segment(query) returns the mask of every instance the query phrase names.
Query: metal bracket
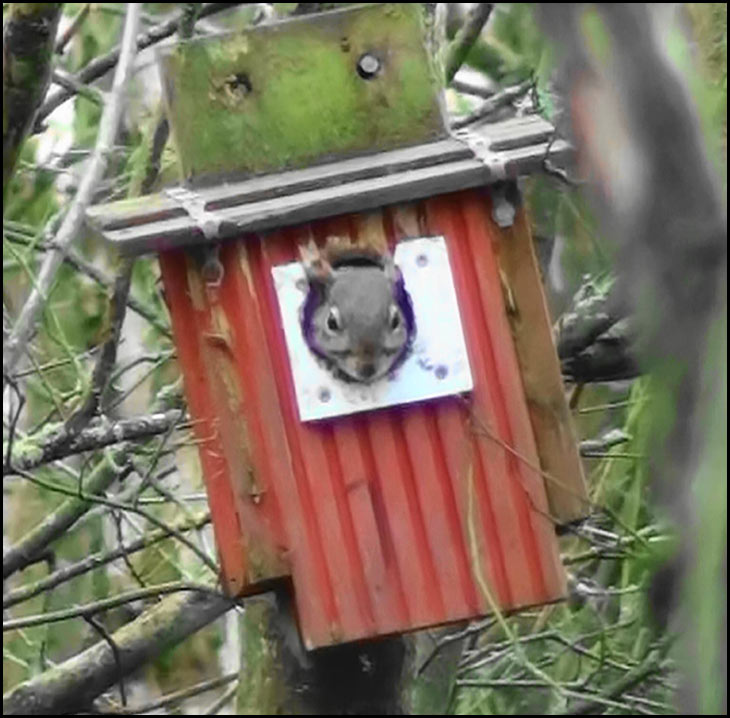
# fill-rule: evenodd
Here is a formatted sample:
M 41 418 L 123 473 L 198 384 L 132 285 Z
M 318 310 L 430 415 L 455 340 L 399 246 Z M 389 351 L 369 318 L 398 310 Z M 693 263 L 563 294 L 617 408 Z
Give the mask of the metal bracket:
M 490 142 L 483 136 L 467 128 L 461 128 L 452 131 L 452 136 L 467 145 L 477 159 L 489 169 L 491 177 L 496 180 L 503 180 L 507 178 L 505 162 L 501 154 L 492 150 Z
M 163 192 L 177 203 L 192 218 L 207 240 L 215 240 L 221 238 L 221 225 L 223 220 L 216 214 L 206 209 L 206 201 L 204 197 L 197 193 L 184 187 L 176 187 L 163 190 Z

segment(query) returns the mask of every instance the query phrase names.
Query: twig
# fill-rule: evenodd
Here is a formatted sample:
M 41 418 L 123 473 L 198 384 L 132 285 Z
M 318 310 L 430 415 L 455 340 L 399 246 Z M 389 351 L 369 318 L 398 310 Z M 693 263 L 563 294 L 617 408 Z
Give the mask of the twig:
M 584 440 L 580 442 L 580 454 L 585 457 L 598 455 L 603 456 L 607 455 L 608 450 L 615 446 L 625 443 L 631 440 L 630 436 L 620 429 L 612 429 L 599 438 L 595 439 Z
M 104 99 L 100 92 L 94 88 L 80 83 L 71 74 L 57 68 L 52 71 L 52 82 L 57 85 L 73 92 L 85 98 L 99 106 L 104 106 Z
M 509 104 L 529 91 L 534 84 L 534 79 L 528 79 L 517 85 L 506 88 L 489 98 L 473 111 L 467 115 L 452 122 L 452 129 L 458 129 L 486 118 L 499 108 Z
M 224 686 L 238 678 L 238 671 L 234 671 L 220 677 L 203 681 L 192 686 L 168 694 L 163 696 L 158 699 L 130 709 L 129 713 L 139 715 L 143 715 L 162 708 L 167 708 L 179 702 L 217 688 Z
M 92 647 L 56 666 L 53 671 L 39 675 L 15 687 L 3 696 L 3 714 L 8 715 L 55 715 L 74 714 L 89 706 L 94 699 L 119 680 L 119 670 L 107 641 L 101 641 Z M 119 650 L 124 676 L 129 675 L 141 666 L 220 616 L 234 605 L 233 601 L 214 594 L 195 592 L 174 594 L 147 610 L 138 618 L 115 632 L 112 637 Z
M 151 546 L 172 536 L 171 532 L 165 529 L 157 529 L 128 544 L 120 546 L 110 551 L 97 553 L 69 566 L 65 566 L 40 580 L 20 587 L 7 593 L 3 597 L 3 610 L 32 598 L 89 571 L 94 570 L 122 557 L 130 555 Z M 173 526 L 176 530 L 182 532 L 200 528 L 210 522 L 210 513 L 192 519 L 183 521 Z
M 105 419 L 73 436 L 64 428 L 52 435 L 47 435 L 42 443 L 36 441 L 34 437 L 26 437 L 13 453 L 3 469 L 3 475 L 11 474 L 18 470 L 30 471 L 50 462 L 72 455 L 102 448 L 126 441 L 133 441 L 165 433 L 182 422 L 184 415 L 179 409 L 172 409 L 165 412 L 111 422 Z
M 81 70 L 74 76 L 79 83 L 88 83 L 105 75 L 116 65 L 124 51 L 124 40 L 121 46 L 116 47 L 106 54 L 93 59 Z M 140 51 L 172 35 L 178 30 L 181 14 L 172 19 L 148 29 L 137 38 L 137 47 Z M 47 98 L 38 113 L 38 121 L 42 121 L 56 108 L 72 97 L 74 93 L 62 88 Z M 207 17 L 230 8 L 242 3 L 206 3 L 199 14 L 199 18 Z
M 442 637 L 437 643 L 433 650 L 423 661 L 417 670 L 415 675 L 421 675 L 427 668 L 442 648 L 451 643 L 462 640 L 470 636 L 476 636 L 492 627 L 496 622 L 496 618 L 490 617 L 469 626 L 462 630 Z
M 62 54 L 66 46 L 79 29 L 89 12 L 91 4 L 87 2 L 75 16 L 65 31 L 59 38 L 56 43 L 55 50 L 56 54 Z
M 599 695 L 577 705 L 567 712 L 566 715 L 591 715 L 607 700 L 611 700 L 619 697 L 624 693 L 643 681 L 653 674 L 661 670 L 662 657 L 659 650 L 655 649 L 651 652 L 643 663 L 628 672 L 603 691 Z
M 120 656 L 119 649 L 112 637 L 101 623 L 96 620 L 92 615 L 84 615 L 84 620 L 92 626 L 101 636 L 107 643 L 112 651 L 113 656 L 118 670 L 119 678 L 118 682 L 122 706 L 126 707 L 127 701 L 124 678 Z
M 134 265 L 134 259 L 124 259 L 116 278 L 110 304 L 109 331 L 100 351 L 97 355 L 89 392 L 83 404 L 66 422 L 64 428 L 70 444 L 101 406 L 116 359 L 119 340 L 126 310 L 132 272 Z
M 197 591 L 223 597 L 221 593 L 213 587 L 202 584 L 183 582 L 172 582 L 124 593 L 77 607 L 28 616 L 9 620 L 3 623 L 3 632 L 36 626 L 81 617 L 92 616 L 96 614 L 134 601 L 182 591 Z
M 461 80 L 453 79 L 450 85 L 451 87 L 459 92 L 466 94 L 475 95 L 487 99 L 492 97 L 495 95 L 495 91 L 490 89 Z
M 104 288 L 111 288 L 114 283 L 113 279 L 107 277 L 105 273 L 83 258 L 72 248 L 67 248 L 64 252 L 63 261 L 90 278 Z M 169 328 L 158 319 L 147 307 L 130 292 L 127 298 L 128 307 L 148 322 L 159 332 L 168 338 L 172 338 L 172 334 Z M 9 241 L 32 247 L 39 252 L 44 252 L 53 247 L 52 242 L 33 242 L 33 237 L 28 238 L 22 237 L 6 232 L 6 237 Z M 16 372 L 14 376 L 21 376 L 21 372 Z
M 75 497 L 86 507 L 84 511 L 88 510 L 88 506 L 95 503 L 112 508 L 130 511 L 142 516 L 148 521 L 159 528 L 169 531 L 174 537 L 192 551 L 215 575 L 219 575 L 219 568 L 209 556 L 175 529 L 146 510 L 129 503 L 107 498 L 99 495 L 72 491 L 64 486 L 56 485 L 39 479 L 24 471 L 17 471 L 21 476 L 38 485 L 49 490 Z M 6 558 L 9 552 L 3 555 L 3 573 L 6 573 L 8 562 Z M 131 471 L 131 465 L 127 465 L 120 470 L 126 472 Z
M 8 430 L 8 437 L 4 452 L 3 461 L 5 465 L 9 465 L 12 453 L 12 449 L 16 431 L 17 424 L 26 400 L 24 395 L 19 389 L 15 380 L 8 378 L 7 383 L 11 390 L 16 396 L 18 400 L 18 405 L 16 411 L 12 413 Z
M 34 330 L 39 313 L 47 299 L 58 269 L 63 259 L 63 250 L 74 241 L 83 222 L 85 208 L 91 201 L 97 184 L 106 170 L 121 116 L 123 101 L 136 50 L 136 34 L 141 6 L 137 3 L 128 4 L 121 50 L 112 88 L 102 115 L 97 140 L 88 171 L 84 174 L 77 193 L 56 235 L 53 250 L 45 257 L 37 279 L 37 285 L 24 305 L 4 348 L 3 373 L 7 375 L 13 372 Z
M 238 684 L 235 684 L 225 691 L 223 695 L 203 711 L 202 715 L 217 715 L 218 711 L 229 701 L 234 697 L 238 688 Z
M 479 36 L 493 9 L 493 3 L 477 3 L 471 9 L 464 23 L 447 49 L 447 55 L 445 63 L 445 76 L 446 84 L 450 83 L 463 63 L 469 51 Z
M 3 554 L 3 579 L 34 562 L 39 553 L 50 543 L 62 535 L 82 516 L 89 510 L 92 504 L 68 490 L 70 498 L 26 534 Z M 103 491 L 122 475 L 106 459 L 98 464 L 91 476 L 87 481 L 86 490 L 95 493 Z M 129 473 L 131 467 L 124 470 Z
M 148 584 L 144 580 L 134 566 L 127 552 L 124 552 L 121 557 L 129 573 L 140 588 L 147 588 Z M 109 513 L 115 526 L 118 544 L 122 545 L 124 540 L 122 521 L 123 516 L 121 511 L 112 509 Z

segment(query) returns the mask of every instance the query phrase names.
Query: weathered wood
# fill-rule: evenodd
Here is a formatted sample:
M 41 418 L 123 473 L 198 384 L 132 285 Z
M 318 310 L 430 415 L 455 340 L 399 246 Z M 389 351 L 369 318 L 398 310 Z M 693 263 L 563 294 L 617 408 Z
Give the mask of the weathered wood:
M 455 139 L 450 138 L 445 140 L 391 151 L 367 155 L 288 172 L 265 175 L 250 179 L 196 190 L 197 194 L 206 202 L 206 209 L 212 210 L 276 198 L 301 192 L 322 189 L 358 180 L 372 178 L 448 162 L 472 158 L 473 154 L 465 144 Z M 91 207 L 87 213 L 87 220 L 99 231 L 114 229 L 184 216 L 185 212 L 179 204 L 165 193 L 149 196 L 139 197 Z
M 396 148 L 447 137 L 440 96 L 441 83 L 425 46 L 422 6 L 417 3 L 377 3 L 285 20 L 218 36 L 183 42 L 166 49 L 160 55 L 164 91 L 184 179 L 192 185 L 306 166 L 332 158 Z
M 384 152 L 374 153 L 297 170 L 260 176 L 249 179 L 195 190 L 209 211 L 337 185 L 357 180 L 377 177 L 474 157 L 472 151 L 461 141 L 454 138 Z M 100 231 L 119 228 L 181 216 L 185 214 L 180 204 L 164 193 L 132 198 L 89 208 L 86 218 L 94 228 Z M 484 126 L 475 130 L 476 134 L 486 139 L 489 149 L 495 151 L 510 149 L 528 148 L 546 142 L 554 132 L 552 125 L 537 115 L 530 115 Z M 525 158 L 518 154 L 511 157 L 522 163 Z M 565 147 L 564 143 L 553 148 L 559 152 Z M 534 148 L 526 154 L 536 154 Z M 521 163 L 517 170 L 525 171 Z
M 526 214 L 522 210 L 517 213 L 513 226 L 502 230 L 502 240 L 497 244 L 498 258 L 505 290 L 508 294 L 509 318 L 522 374 L 522 379 L 546 487 L 551 516 L 563 525 L 584 517 L 590 512 L 587 491 L 574 427 L 564 391 L 557 354 L 554 345 L 551 329 L 551 322 Z
M 199 193 L 206 201 L 206 210 L 214 211 L 221 224 L 218 238 L 222 240 L 246 233 L 293 225 L 319 218 L 356 211 L 363 211 L 397 203 L 478 186 L 506 178 L 514 178 L 540 169 L 548 146 L 544 143 L 493 154 L 489 166 L 476 158 L 439 162 L 442 157 L 463 156 L 463 143 L 452 140 L 438 143 L 440 151 L 433 153 L 427 166 L 420 166 L 420 161 L 410 151 L 400 154 L 396 162 L 382 157 L 373 160 L 379 174 L 372 178 L 364 158 L 311 169 L 274 175 L 233 186 L 223 186 L 217 193 L 212 190 Z M 196 221 L 169 197 L 155 195 L 142 207 L 116 203 L 95 208 L 87 214 L 88 224 L 123 254 L 132 255 L 203 243 L 207 242 Z M 560 140 L 551 147 L 551 158 L 555 161 L 565 157 L 571 148 Z M 295 187 L 293 194 L 275 195 L 280 191 L 285 192 Z M 342 179 L 364 176 L 364 179 Z
M 555 131 L 552 125 L 537 115 L 530 115 L 522 117 L 515 118 L 492 124 L 484 125 L 478 129 L 479 134 L 487 138 L 491 150 L 496 151 L 508 150 L 549 141 Z

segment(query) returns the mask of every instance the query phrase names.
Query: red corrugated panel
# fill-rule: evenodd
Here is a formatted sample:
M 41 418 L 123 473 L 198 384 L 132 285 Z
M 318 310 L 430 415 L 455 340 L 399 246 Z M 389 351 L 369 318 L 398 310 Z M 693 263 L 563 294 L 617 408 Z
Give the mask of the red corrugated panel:
M 267 578 L 292 575 L 302 636 L 310 648 L 488 614 L 492 599 L 505 609 L 554 601 L 564 595 L 565 586 L 520 375 L 504 305 L 494 247 L 501 231 L 491 222 L 487 194 L 471 190 L 369 215 L 336 218 L 224 245 L 220 255 L 226 273 L 220 288 L 203 285 L 193 260 L 176 250 L 160 257 L 191 413 L 195 419 L 225 583 L 234 594 L 254 590 Z M 331 234 L 357 236 L 381 234 L 391 245 L 405 237 L 443 235 L 447 241 L 475 387 L 470 395 L 308 424 L 300 423 L 270 268 L 297 259 L 299 244 Z

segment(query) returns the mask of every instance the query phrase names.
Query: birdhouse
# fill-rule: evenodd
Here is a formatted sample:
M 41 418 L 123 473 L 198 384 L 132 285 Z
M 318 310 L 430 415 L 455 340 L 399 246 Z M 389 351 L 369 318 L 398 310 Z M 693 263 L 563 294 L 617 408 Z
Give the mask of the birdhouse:
M 523 117 L 454 134 L 445 127 L 439 82 L 425 46 L 420 4 L 370 4 L 172 45 L 160 57 L 167 111 L 183 177 L 181 186 L 153 195 L 90 208 L 88 223 L 122 254 L 157 253 L 209 500 L 225 590 L 236 597 L 266 590 L 277 580 L 291 580 L 301 635 L 309 648 L 416 629 L 559 600 L 567 590 L 554 528 L 586 513 L 585 487 L 528 224 L 509 181 L 540 168 L 552 128 L 538 117 Z M 342 308 L 311 329 L 313 273 L 336 272 L 352 325 L 361 332 L 358 347 L 348 345 Z M 334 245 L 362 251 L 359 261 L 337 265 L 327 253 Z M 359 346 L 371 363 L 347 364 Z M 385 278 L 396 293 L 383 300 Z M 332 344 L 317 345 L 317 331 Z

